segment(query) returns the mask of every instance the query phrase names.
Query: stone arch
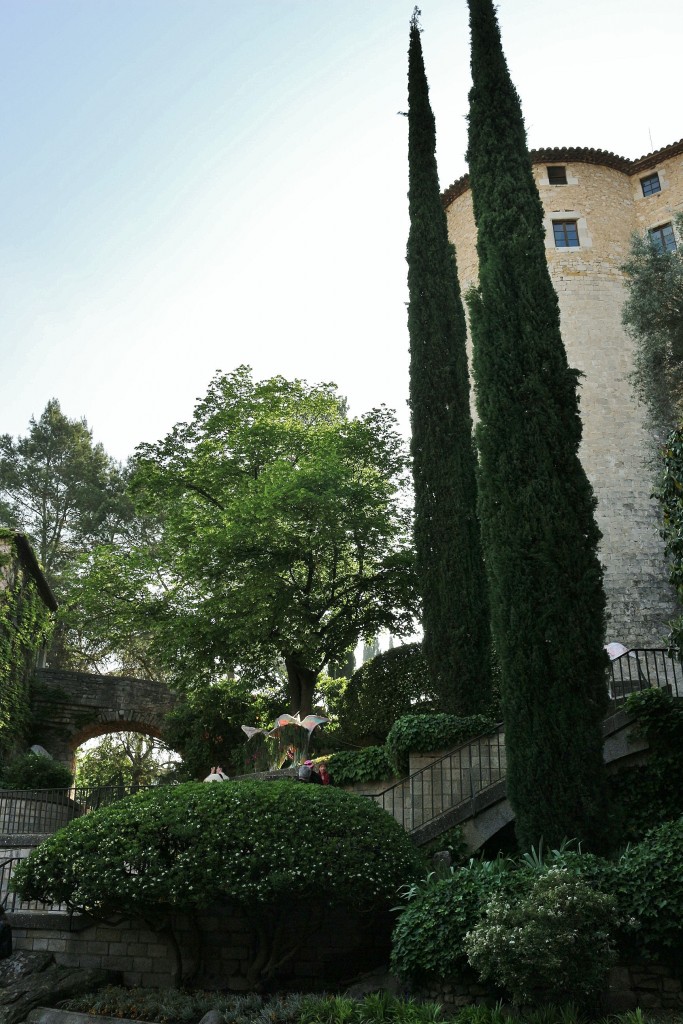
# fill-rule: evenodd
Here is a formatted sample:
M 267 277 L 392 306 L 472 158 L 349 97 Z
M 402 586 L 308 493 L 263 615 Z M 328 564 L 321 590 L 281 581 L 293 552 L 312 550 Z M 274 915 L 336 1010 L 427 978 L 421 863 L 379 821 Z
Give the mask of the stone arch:
M 164 718 L 175 706 L 177 698 L 163 683 L 120 676 L 106 676 L 58 670 L 43 669 L 36 672 L 31 691 L 31 705 L 35 724 L 31 742 L 40 744 L 58 761 L 72 769 L 76 749 L 87 740 L 107 733 L 128 731 L 141 733 L 164 740 Z

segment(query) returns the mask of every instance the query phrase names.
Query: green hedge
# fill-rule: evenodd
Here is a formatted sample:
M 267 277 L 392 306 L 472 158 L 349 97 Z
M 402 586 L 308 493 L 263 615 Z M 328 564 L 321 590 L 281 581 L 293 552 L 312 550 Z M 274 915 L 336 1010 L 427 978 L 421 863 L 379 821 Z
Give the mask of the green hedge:
M 43 755 L 30 752 L 14 758 L 0 771 L 0 788 L 10 790 L 66 789 L 70 786 L 73 780 L 72 774 L 67 767 L 51 758 Z
M 385 781 L 391 779 L 394 773 L 388 759 L 385 747 L 377 746 L 371 746 L 355 751 L 346 751 L 335 753 L 322 759 L 326 761 L 332 784 L 340 786 L 363 782 Z
M 495 729 L 496 723 L 490 716 L 482 715 L 462 716 L 440 713 L 406 715 L 396 721 L 390 731 L 386 743 L 388 759 L 396 775 L 402 776 L 408 773 L 410 751 L 422 753 L 455 747 L 479 735 L 490 733 Z

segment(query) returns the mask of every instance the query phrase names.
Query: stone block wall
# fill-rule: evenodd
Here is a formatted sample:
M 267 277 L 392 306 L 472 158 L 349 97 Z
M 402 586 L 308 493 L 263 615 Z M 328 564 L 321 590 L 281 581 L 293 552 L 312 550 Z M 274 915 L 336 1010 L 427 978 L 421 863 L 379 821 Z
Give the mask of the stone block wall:
M 120 971 L 125 985 L 164 988 L 173 986 L 177 962 L 172 942 L 164 932 L 154 932 L 144 922 L 127 920 L 111 924 L 97 923 L 63 913 L 8 913 L 16 950 L 50 951 L 58 964 Z M 307 932 L 310 922 L 308 906 L 292 904 L 290 916 L 291 935 L 306 936 L 306 944 L 288 963 L 278 988 L 315 991 L 346 982 L 388 959 L 392 917 L 389 913 L 372 917 L 339 908 L 322 908 L 321 921 L 312 933 Z M 183 973 L 185 977 L 197 971 L 194 981 L 200 987 L 212 990 L 247 991 L 249 986 L 245 976 L 256 950 L 257 936 L 253 919 L 243 909 L 226 905 L 175 917 L 175 932 L 183 952 Z

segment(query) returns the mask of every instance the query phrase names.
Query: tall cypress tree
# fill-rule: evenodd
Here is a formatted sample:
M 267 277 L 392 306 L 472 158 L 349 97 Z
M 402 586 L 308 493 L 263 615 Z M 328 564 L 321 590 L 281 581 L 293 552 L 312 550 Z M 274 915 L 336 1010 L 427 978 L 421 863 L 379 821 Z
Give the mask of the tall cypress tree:
M 476 458 L 473 444 L 465 317 L 458 282 L 454 250 L 448 239 L 446 217 L 441 201 L 435 153 L 435 123 L 429 100 L 416 10 L 411 23 L 409 57 L 409 207 L 411 224 L 407 249 L 409 296 L 411 443 L 415 497 L 415 542 L 423 612 L 423 648 L 432 684 L 444 710 L 466 714 L 481 710 L 490 701 L 490 625 L 485 572 L 482 559 L 480 529 L 476 511 Z
M 577 393 L 578 375 L 568 364 L 560 332 L 559 307 L 546 264 L 542 208 L 533 177 L 519 99 L 508 73 L 492 0 L 469 0 L 472 46 L 468 160 L 478 237 L 479 287 L 471 302 L 480 461 L 479 506 L 490 589 L 493 634 L 500 662 L 508 767 L 508 794 L 516 814 L 518 841 L 522 847 L 574 837 L 600 849 L 607 840 L 601 724 L 607 705 L 604 644 L 605 606 L 593 491 L 577 456 L 581 433 Z

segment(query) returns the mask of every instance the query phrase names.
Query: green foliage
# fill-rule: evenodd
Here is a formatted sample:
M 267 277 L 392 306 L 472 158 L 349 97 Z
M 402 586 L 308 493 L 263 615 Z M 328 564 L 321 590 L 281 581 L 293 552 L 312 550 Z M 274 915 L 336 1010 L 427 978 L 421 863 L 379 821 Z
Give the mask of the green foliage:
M 500 859 L 492 862 L 470 861 L 468 866 L 455 870 L 448 878 L 437 880 L 434 874 L 424 884 L 407 887 L 404 893 L 410 900 L 399 916 L 392 938 L 391 969 L 401 978 L 419 985 L 437 981 L 474 980 L 463 947 L 466 934 L 480 921 L 491 897 L 498 892 L 508 898 L 524 886 L 525 872 L 513 870 L 511 863 Z
M 635 928 L 629 939 L 637 952 L 647 958 L 665 958 L 680 949 L 683 943 L 683 839 L 683 816 L 674 821 L 666 822 L 647 834 L 641 842 L 627 849 L 619 862 L 618 887 L 617 897 L 622 914 L 629 919 L 635 918 Z
M 655 495 L 659 501 L 661 516 L 661 534 L 665 542 L 665 550 L 669 558 L 669 580 L 675 589 L 680 603 L 683 598 L 683 428 L 677 428 L 670 433 L 661 452 L 662 460 L 662 470 Z M 678 651 L 683 650 L 683 615 L 679 615 L 671 623 L 670 642 Z
M 515 812 L 518 843 L 522 849 L 572 836 L 598 850 L 610 842 L 602 745 L 602 721 L 607 708 L 603 573 L 598 553 L 600 534 L 595 521 L 595 496 L 579 458 L 581 423 L 577 393 L 578 373 L 569 367 L 560 331 L 559 305 L 546 262 L 544 214 L 531 167 L 521 107 L 505 61 L 493 0 L 469 0 L 472 42 L 468 161 L 479 257 L 479 288 L 472 292 L 470 305 L 474 372 L 479 420 L 476 433 L 479 451 L 478 504 L 489 585 L 493 639 L 500 664 L 507 758 L 507 792 Z
M 384 746 L 370 746 L 359 750 L 342 751 L 329 755 L 325 758 L 332 784 L 342 786 L 363 782 L 384 781 L 392 778 L 394 774 Z
M 421 715 L 406 715 L 395 722 L 387 737 L 386 748 L 389 762 L 396 775 L 402 776 L 408 773 L 409 757 L 410 752 L 426 753 L 455 747 L 479 735 L 490 733 L 496 728 L 495 720 L 485 715 L 458 716 L 454 715 L 433 713 Z
M 614 942 L 608 927 L 615 914 L 614 898 L 593 889 L 580 878 L 559 867 L 554 867 L 532 879 L 526 894 L 511 901 L 506 895 L 495 894 L 489 899 L 483 917 L 465 937 L 464 946 L 469 962 L 483 981 L 489 981 L 511 993 L 514 1004 L 524 1004 L 570 999 L 583 1005 L 594 1003 L 606 982 L 608 972 L 615 959 Z
M 469 859 L 468 848 L 461 825 L 456 825 L 446 830 L 434 839 L 420 846 L 423 855 L 428 857 L 439 851 L 446 851 L 450 854 L 452 867 L 463 866 Z
M 353 674 L 336 704 L 336 710 L 344 736 L 356 741 L 383 743 L 395 721 L 402 716 L 416 710 L 431 710 L 435 698 L 420 643 L 413 643 L 388 650 L 375 656 Z
M 624 707 L 635 717 L 634 734 L 643 736 L 648 740 L 650 751 L 647 764 L 628 766 L 609 778 L 611 801 L 618 809 L 621 822 L 620 837 L 622 841 L 639 841 L 651 829 L 668 820 L 679 818 L 683 813 L 683 787 L 672 784 L 672 779 L 683 778 L 683 706 L 665 690 L 652 688 L 629 696 Z
M 374 635 L 385 627 L 401 634 L 412 630 L 414 606 L 409 512 L 403 499 L 408 468 L 393 414 L 382 407 L 357 418 L 347 417 L 344 400 L 330 383 L 313 386 L 279 377 L 255 383 L 247 366 L 215 377 L 189 423 L 179 423 L 163 441 L 138 447 L 132 485 L 138 513 L 159 524 L 155 534 L 126 546 L 101 547 L 92 557 L 82 582 L 82 594 L 92 614 L 102 599 L 115 610 L 110 627 L 124 638 L 130 631 L 146 638 L 150 655 L 180 684 L 191 690 L 231 674 L 236 664 L 243 672 L 267 673 L 278 660 L 285 663 L 291 711 L 310 712 L 317 675 L 329 663 L 344 657 L 361 635 Z
M 324 902 L 378 909 L 384 907 L 401 882 L 415 875 L 421 862 L 409 838 L 396 822 L 372 802 L 329 787 L 305 786 L 286 780 L 278 782 L 249 781 L 214 784 L 193 783 L 144 791 L 75 821 L 44 842 L 16 869 L 15 886 L 28 898 L 62 902 L 102 917 L 111 913 L 150 916 L 163 907 L 190 908 L 208 906 L 222 897 L 249 907 L 282 904 L 315 896 Z M 302 858 L 302 838 L 315 836 L 315 857 Z
M 435 124 L 429 98 L 416 10 L 411 23 L 408 72 L 409 184 L 410 231 L 407 248 L 409 298 L 411 445 L 415 499 L 415 540 L 417 571 L 422 602 L 423 648 L 431 689 L 437 694 L 439 710 L 461 714 L 481 712 L 490 703 L 490 619 L 479 523 L 477 516 L 476 456 L 473 443 L 465 317 L 458 281 L 454 247 L 449 243 L 445 212 L 442 204 L 435 154 L 436 143 Z
M 634 234 L 628 261 L 621 267 L 626 275 L 627 299 L 622 312 L 624 326 L 635 342 L 634 369 L 631 379 L 637 396 L 647 408 L 651 427 L 660 436 L 677 426 L 683 412 L 683 255 L 679 247 L 673 252 L 664 252 L 647 237 Z M 674 220 L 679 236 L 683 233 L 683 216 L 679 213 Z
M 221 764 L 226 771 L 238 774 L 246 770 L 243 759 L 253 753 L 254 741 L 247 745 L 241 725 L 271 726 L 277 714 L 282 711 L 285 695 L 282 689 L 266 690 L 260 697 L 254 695 L 248 682 L 235 679 L 220 680 L 207 688 L 186 691 L 181 696 L 177 705 L 165 719 L 164 736 L 169 746 L 181 753 L 182 759 L 181 777 L 188 779 L 203 779 L 212 765 Z
M 197 1024 L 205 1013 L 214 1010 L 223 1015 L 227 1024 L 434 1024 L 441 1019 L 441 1009 L 437 1004 L 398 999 L 383 991 L 358 1000 L 338 995 L 304 995 L 296 993 L 285 993 L 269 998 L 254 994 L 239 996 L 221 993 L 189 992 L 109 986 L 96 993 L 85 994 L 62 1002 L 59 1008 L 98 1016 L 123 1017 L 136 1020 L 155 1021 L 159 1024 Z
M 32 752 L 28 752 L 13 758 L 3 769 L 0 778 L 0 787 L 4 789 L 17 790 L 65 789 L 71 786 L 73 779 L 72 774 L 66 766 L 50 757 Z
M 0 530 L 0 576 L 4 577 L 5 584 L 0 591 L 0 757 L 8 758 L 26 738 L 30 719 L 29 684 L 37 653 L 48 641 L 53 629 L 50 612 L 40 595 L 35 581 L 20 565 L 15 552 L 14 531 Z M 6 545 L 9 551 L 2 552 Z

